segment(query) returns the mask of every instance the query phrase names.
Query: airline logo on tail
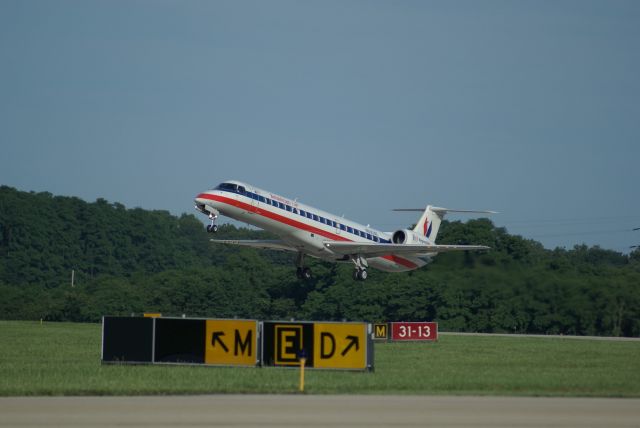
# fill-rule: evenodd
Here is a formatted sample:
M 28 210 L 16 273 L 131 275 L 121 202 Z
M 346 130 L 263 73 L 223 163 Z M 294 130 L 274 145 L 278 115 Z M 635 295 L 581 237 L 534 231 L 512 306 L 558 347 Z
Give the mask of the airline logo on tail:
M 424 224 L 423 231 L 423 235 L 429 238 L 432 232 L 432 223 L 430 223 L 428 219 L 427 219 Z

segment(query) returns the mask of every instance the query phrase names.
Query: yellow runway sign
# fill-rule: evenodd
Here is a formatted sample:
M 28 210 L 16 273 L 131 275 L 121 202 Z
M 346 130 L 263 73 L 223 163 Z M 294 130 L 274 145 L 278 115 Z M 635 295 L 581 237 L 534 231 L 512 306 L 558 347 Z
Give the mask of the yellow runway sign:
M 232 320 L 206 320 L 206 333 L 205 364 L 222 365 L 232 365 L 255 366 L 257 362 L 257 321 Z
M 314 367 L 323 368 L 365 369 L 367 365 L 367 324 L 333 323 L 314 323 Z

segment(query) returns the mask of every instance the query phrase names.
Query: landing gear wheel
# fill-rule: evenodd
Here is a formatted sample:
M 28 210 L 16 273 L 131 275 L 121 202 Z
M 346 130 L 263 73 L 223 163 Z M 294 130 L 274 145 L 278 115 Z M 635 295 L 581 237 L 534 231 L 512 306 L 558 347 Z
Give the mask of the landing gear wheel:
M 353 278 L 354 280 L 363 281 L 367 279 L 368 275 L 367 271 L 364 269 L 358 269 L 353 272 Z
M 296 271 L 296 275 L 298 279 L 307 280 L 311 279 L 312 276 L 311 269 L 307 267 L 304 268 L 298 267 Z

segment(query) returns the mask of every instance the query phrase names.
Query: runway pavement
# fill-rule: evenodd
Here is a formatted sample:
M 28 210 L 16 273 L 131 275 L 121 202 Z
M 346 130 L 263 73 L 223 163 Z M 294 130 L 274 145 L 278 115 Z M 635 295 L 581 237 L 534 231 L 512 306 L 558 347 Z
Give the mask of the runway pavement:
M 640 399 L 566 398 L 413 396 L 294 395 L 206 395 L 200 396 L 102 397 L 18 397 L 0 398 L 0 427 L 202 427 L 404 427 L 640 427 Z

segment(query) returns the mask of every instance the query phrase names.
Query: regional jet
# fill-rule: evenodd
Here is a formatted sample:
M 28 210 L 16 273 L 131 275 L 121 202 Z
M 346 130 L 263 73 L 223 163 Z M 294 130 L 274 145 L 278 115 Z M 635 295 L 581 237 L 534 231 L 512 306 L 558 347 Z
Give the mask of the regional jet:
M 353 274 L 354 280 L 365 280 L 368 276 L 366 268 L 370 267 L 389 272 L 401 272 L 413 270 L 425 265 L 436 255 L 443 252 L 478 250 L 486 250 L 490 248 L 483 245 L 436 245 L 435 241 L 442 219 L 449 212 L 491 214 L 495 211 L 458 210 L 429 206 L 418 209 L 399 209 L 395 211 L 418 211 L 423 213 L 413 230 L 404 229 L 393 232 L 384 232 L 348 220 L 344 218 L 301 203 L 294 199 L 287 198 L 242 182 L 233 180 L 223 182 L 213 189 L 198 194 L 195 199 L 196 209 L 209 217 L 211 222 L 206 228 L 208 232 L 214 233 L 218 231 L 217 219 L 222 215 L 267 230 L 281 238 L 276 240 L 229 240 L 211 239 L 213 243 L 238 245 L 256 248 L 289 251 L 296 253 L 297 277 L 301 279 L 311 279 L 311 269 L 305 266 L 305 255 L 332 262 L 343 262 L 352 263 L 355 269 Z

